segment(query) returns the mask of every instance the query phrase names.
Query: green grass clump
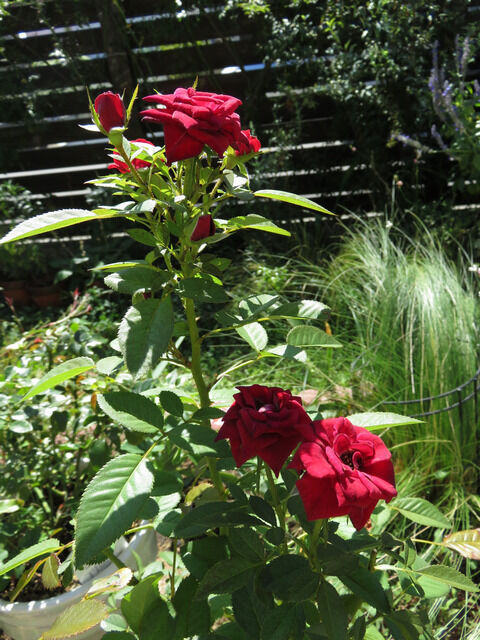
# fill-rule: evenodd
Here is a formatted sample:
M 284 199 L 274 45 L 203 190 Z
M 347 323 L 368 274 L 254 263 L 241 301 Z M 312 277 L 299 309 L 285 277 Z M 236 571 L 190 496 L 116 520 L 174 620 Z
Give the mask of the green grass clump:
M 347 234 L 338 254 L 327 265 L 305 264 L 299 269 L 298 282 L 304 289 L 315 290 L 317 296 L 332 308 L 332 326 L 334 335 L 344 339 L 345 347 L 330 364 L 330 372 L 349 369 L 351 386 L 362 389 L 363 397 L 360 402 L 374 409 L 409 414 L 416 414 L 443 408 L 457 401 L 457 395 L 419 404 L 392 406 L 382 404 L 388 400 L 406 400 L 434 396 L 455 388 L 473 376 L 478 367 L 479 339 L 479 317 L 478 284 L 468 279 L 468 270 L 451 262 L 431 235 L 423 231 L 422 241 L 410 239 L 378 220 L 363 223 Z M 433 484 L 445 485 L 449 477 L 474 491 L 477 477 L 478 430 L 473 400 L 462 407 L 462 422 L 457 409 L 428 417 L 420 427 L 392 430 L 385 438 L 394 449 L 398 467 L 406 469 L 421 468 L 423 476 Z M 473 386 L 464 391 L 464 395 L 472 391 Z

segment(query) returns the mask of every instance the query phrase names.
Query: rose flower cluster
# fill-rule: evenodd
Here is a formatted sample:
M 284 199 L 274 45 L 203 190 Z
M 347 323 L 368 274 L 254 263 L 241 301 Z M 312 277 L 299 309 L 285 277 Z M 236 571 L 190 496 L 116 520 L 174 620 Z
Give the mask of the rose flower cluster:
M 297 471 L 300 477 L 296 484 L 309 520 L 349 515 L 355 528 L 359 530 L 367 523 L 373 510 L 380 499 L 389 502 L 396 494 L 393 465 L 390 452 L 380 438 L 363 428 L 354 426 L 345 418 L 340 418 L 312 421 L 303 408 L 301 398 L 279 388 L 254 385 L 239 387 L 233 404 L 224 415 L 217 440 L 228 438 L 237 467 L 258 455 L 274 472 L 277 476 L 290 454 L 298 447 L 288 467 Z
M 168 166 L 175 162 L 199 156 L 206 144 L 221 157 L 229 147 L 233 147 L 236 156 L 248 156 L 259 151 L 261 147 L 260 141 L 250 133 L 250 129 L 242 130 L 239 116 L 235 111 L 243 102 L 232 96 L 199 91 L 192 88 L 177 88 L 173 94 L 157 94 L 145 97 L 144 101 L 154 103 L 159 106 L 140 112 L 143 120 L 163 125 L 164 129 L 165 152 Z M 93 107 L 103 132 L 108 135 L 112 130 L 123 130 L 127 124 L 127 113 L 122 98 L 109 90 L 96 97 Z M 216 234 L 215 222 L 210 214 L 204 214 L 199 217 L 190 239 L 194 243 Z M 112 155 L 113 162 L 108 165 L 108 169 L 115 169 L 124 174 L 129 173 L 130 169 L 116 149 Z M 150 161 L 134 157 L 131 162 L 136 171 L 150 167 Z M 137 148 L 146 145 L 154 145 L 150 141 L 143 139 L 131 140 Z
M 143 120 L 163 125 L 164 130 L 166 159 L 169 165 L 173 162 L 199 156 L 205 144 L 220 156 L 231 146 L 239 156 L 259 151 L 261 146 L 259 140 L 251 134 L 249 129 L 242 130 L 239 116 L 235 111 L 242 103 L 239 99 L 232 96 L 200 91 L 190 88 L 178 88 L 171 94 L 157 94 L 144 97 L 144 101 L 154 103 L 159 106 L 140 112 Z M 123 128 L 126 123 L 126 112 L 122 97 L 109 91 L 101 94 L 95 100 L 94 109 L 106 134 L 113 128 Z M 124 166 L 113 166 L 123 172 Z M 143 139 L 137 141 L 149 143 Z

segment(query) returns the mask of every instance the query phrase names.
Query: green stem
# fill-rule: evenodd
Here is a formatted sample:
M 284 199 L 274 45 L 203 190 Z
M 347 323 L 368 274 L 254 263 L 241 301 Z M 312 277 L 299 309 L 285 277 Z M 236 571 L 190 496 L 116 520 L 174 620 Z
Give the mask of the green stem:
M 186 298 L 184 303 L 191 344 L 191 371 L 200 399 L 200 404 L 201 408 L 208 408 L 210 405 L 209 391 L 202 372 L 201 363 L 201 343 L 196 319 L 194 302 L 191 298 Z M 212 457 L 208 457 L 208 462 L 211 478 L 220 496 L 225 496 L 225 488 L 219 474 L 216 464 L 216 460 Z
M 284 531 L 286 528 L 285 515 L 281 504 L 278 495 L 277 487 L 271 470 L 266 464 L 265 466 L 266 474 L 269 487 L 272 498 L 273 504 L 281 527 Z
M 127 567 L 114 553 L 110 548 L 106 548 L 103 552 L 106 557 L 118 568 L 127 568 Z
M 208 389 L 204 379 L 201 367 L 201 343 L 199 337 L 198 327 L 196 321 L 194 301 L 188 297 L 185 300 L 185 309 L 187 322 L 191 343 L 191 370 L 193 378 L 199 394 L 201 408 L 206 408 L 210 406 L 210 401 Z
M 176 570 L 177 550 L 177 540 L 176 536 L 173 540 L 173 557 L 172 570 L 170 576 L 171 596 L 172 600 L 175 594 L 175 574 Z
M 310 534 L 309 549 L 309 558 L 312 565 L 314 569 L 319 570 L 317 558 L 317 548 L 320 537 L 323 533 L 323 540 L 325 544 L 327 540 L 328 532 L 327 526 L 328 521 L 323 519 L 315 520 L 314 528 L 312 534 Z

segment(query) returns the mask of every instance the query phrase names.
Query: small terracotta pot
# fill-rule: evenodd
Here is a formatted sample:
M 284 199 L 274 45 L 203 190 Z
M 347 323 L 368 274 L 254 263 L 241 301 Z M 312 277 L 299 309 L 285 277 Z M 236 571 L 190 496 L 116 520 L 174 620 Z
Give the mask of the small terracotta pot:
M 37 306 L 41 308 L 52 307 L 58 307 L 62 306 L 61 296 L 62 292 L 61 288 L 57 284 L 45 286 L 30 286 L 28 289 L 33 300 Z
M 14 281 L 1 281 L 0 284 L 4 298 L 11 300 L 14 306 L 17 307 L 25 305 L 31 302 L 30 295 L 26 287 L 25 281 L 21 280 L 16 280 Z

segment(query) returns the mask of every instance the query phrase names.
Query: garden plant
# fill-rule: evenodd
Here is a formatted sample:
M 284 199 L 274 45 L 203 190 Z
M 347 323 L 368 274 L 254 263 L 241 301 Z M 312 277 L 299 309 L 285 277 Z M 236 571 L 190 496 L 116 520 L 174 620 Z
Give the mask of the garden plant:
M 241 127 L 237 97 L 179 88 L 172 94 L 147 96 L 143 119 L 164 126 L 164 148 L 143 139 L 129 141 L 125 136 L 136 94 L 126 108 L 120 95 L 106 91 L 89 104 L 94 124 L 84 127 L 106 135 L 112 148 L 112 173 L 92 181 L 122 197 L 120 204 L 91 210 L 59 210 L 20 223 L 2 239 L 4 243 L 96 219 L 122 219 L 134 223 L 129 235 L 147 248 L 145 258 L 104 265 L 105 284 L 132 300 L 111 345 L 117 354 L 98 360 L 83 355 L 61 363 L 28 390 L 27 399 L 87 372 L 104 377 L 103 391 L 91 398 L 98 410 L 123 429 L 121 452 L 108 460 L 86 487 L 75 516 L 73 541 L 46 538 L 6 561 L 0 569 L 4 575 L 31 561 L 22 581 L 46 563 L 68 585 L 76 569 L 110 558 L 119 570 L 61 616 L 41 637 L 45 640 L 68 637 L 102 623 L 107 639 L 318 639 L 434 638 L 428 603 L 455 590 L 477 592 L 475 582 L 451 565 L 452 549 L 471 557 L 476 551 L 478 532 L 452 533 L 452 524 L 437 508 L 422 498 L 396 497 L 393 456 L 376 432 L 406 424 L 418 424 L 418 420 L 390 413 L 375 412 L 325 418 L 314 408 L 305 409 L 300 396 L 263 378 L 233 388 L 241 369 L 260 359 L 305 361 L 310 350 L 342 348 L 325 329 L 326 305 L 312 298 L 288 303 L 269 291 L 236 299 L 224 285 L 231 260 L 217 255 L 215 245 L 239 233 L 261 231 L 286 236 L 288 232 L 255 212 L 256 201 L 265 198 L 327 214 L 323 207 L 305 198 L 281 191 L 251 191 L 246 164 L 260 153 L 260 141 Z M 157 561 L 133 573 L 119 561 L 112 547 L 118 538 L 144 527 L 154 528 L 165 541 Z M 224 334 L 237 334 L 245 343 L 245 352 L 222 369 L 205 347 Z M 391 509 L 423 527 L 423 535 L 402 540 L 383 528 Z M 284 342 L 271 344 L 267 326 L 282 321 L 287 329 Z M 429 563 L 431 543 L 442 548 L 441 563 Z M 229 216 L 227 204 L 233 199 L 241 202 L 242 215 Z

